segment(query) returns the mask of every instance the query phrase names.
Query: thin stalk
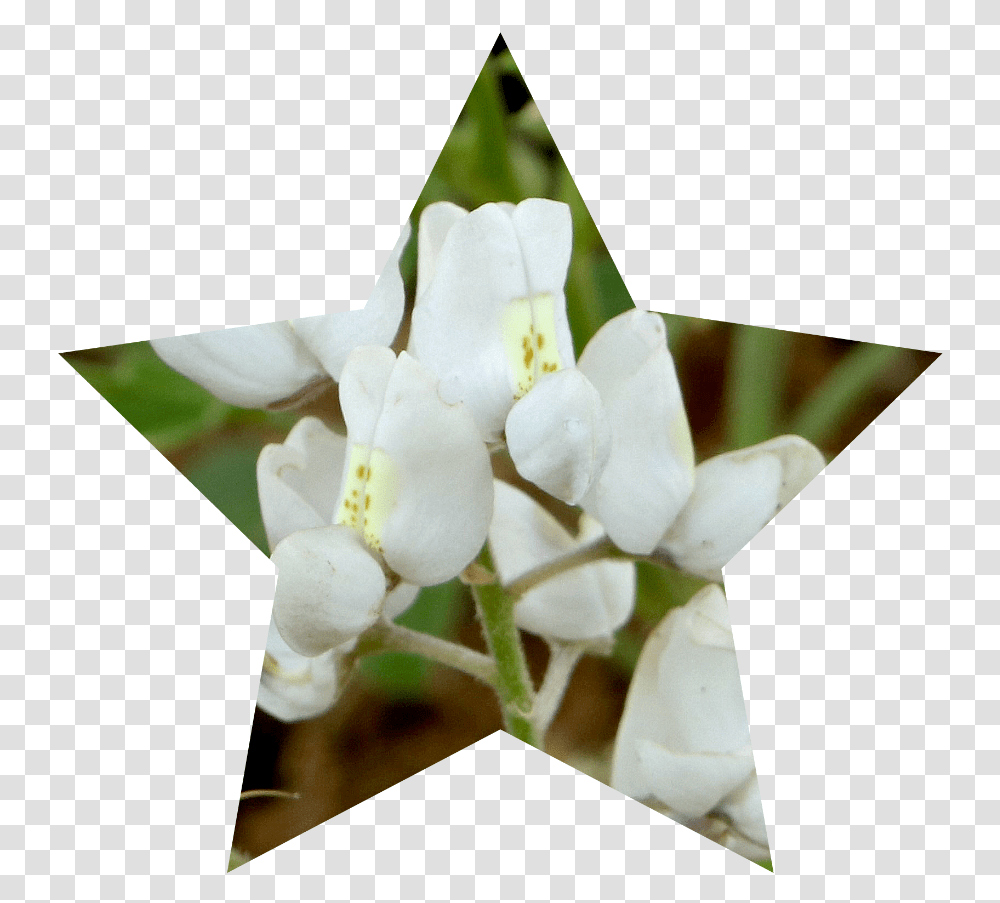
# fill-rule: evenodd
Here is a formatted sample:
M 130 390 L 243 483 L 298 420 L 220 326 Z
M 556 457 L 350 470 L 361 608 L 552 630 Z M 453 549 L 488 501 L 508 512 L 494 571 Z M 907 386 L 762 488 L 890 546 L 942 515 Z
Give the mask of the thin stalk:
M 416 654 L 469 675 L 491 687 L 496 687 L 497 667 L 494 661 L 487 655 L 429 634 L 407 628 L 397 624 L 382 621 L 376 624 L 361 637 L 351 656 L 352 660 L 381 652 L 403 652 Z
M 536 586 L 565 572 L 595 562 L 609 560 L 644 561 L 665 569 L 678 570 L 676 564 L 664 549 L 656 549 L 648 555 L 634 555 L 622 551 L 607 537 L 602 537 L 589 545 L 583 546 L 560 558 L 556 559 L 529 571 L 505 586 L 504 590 L 514 598 L 520 598 Z
M 534 710 L 535 696 L 518 628 L 514 618 L 514 598 L 506 593 L 497 583 L 471 587 L 476 606 L 491 655 L 496 663 L 496 686 L 503 715 L 505 729 L 515 737 L 538 748 L 542 748 L 541 737 L 533 724 L 532 715 Z
M 560 706 L 575 668 L 586 649 L 586 643 L 572 643 L 570 644 L 552 644 L 551 649 L 552 653 L 544 679 L 535 700 L 534 721 L 539 735 L 544 739 Z
M 512 597 L 519 598 L 536 586 L 567 571 L 593 562 L 611 558 L 621 557 L 622 554 L 608 537 L 603 537 L 590 544 L 583 546 L 564 556 L 532 569 L 507 585 L 504 590 Z

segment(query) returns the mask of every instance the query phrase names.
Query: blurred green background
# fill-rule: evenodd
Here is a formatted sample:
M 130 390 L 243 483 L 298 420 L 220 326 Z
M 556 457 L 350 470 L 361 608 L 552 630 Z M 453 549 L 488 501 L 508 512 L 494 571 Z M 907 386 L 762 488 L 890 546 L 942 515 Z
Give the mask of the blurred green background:
M 938 356 L 931 353 L 664 314 L 699 459 L 790 432 L 806 436 L 831 460 Z M 577 355 L 603 322 L 633 306 L 625 285 L 507 49 L 498 41 L 413 209 L 413 224 L 427 204 L 447 199 L 469 209 L 488 203 L 543 196 L 568 203 L 574 220 L 574 248 L 565 293 Z M 67 353 L 64 357 L 258 547 L 268 552 L 257 499 L 255 465 L 264 444 L 281 441 L 300 415 L 312 412 L 335 424 L 340 416 L 334 388 L 305 408 L 292 412 L 250 411 L 231 407 L 165 366 L 146 342 Z M 630 673 L 646 636 L 672 605 L 683 604 L 703 582 L 699 580 L 641 565 L 635 618 L 620 633 L 611 661 L 585 661 L 553 732 L 552 752 L 599 777 L 605 777 L 608 737 L 613 735 Z M 277 800 L 248 801 L 241 806 L 236 843 L 256 855 L 326 818 L 438 760 L 452 744 L 456 750 L 492 731 L 489 701 L 485 701 L 486 721 L 467 720 L 438 746 L 428 745 L 425 762 L 418 753 L 364 781 L 346 782 L 333 792 L 328 775 L 312 793 L 316 806 Z M 418 657 L 386 654 L 365 662 L 365 693 L 387 709 L 406 703 L 405 720 L 435 699 L 440 710 L 443 676 Z M 304 755 L 292 739 L 295 731 L 258 712 L 250 749 L 245 789 L 309 784 L 299 765 L 286 757 Z M 401 621 L 412 628 L 478 642 L 468 590 L 456 582 L 427 589 Z M 415 237 L 400 262 L 411 306 L 416 267 Z M 356 700 L 337 707 L 321 730 L 346 729 L 344 711 L 364 711 Z M 542 673 L 547 653 L 541 644 L 528 641 L 533 670 Z M 573 692 L 590 693 L 588 705 L 574 708 Z M 593 713 L 602 704 L 610 713 L 605 723 Z M 338 743 L 325 733 L 327 752 Z

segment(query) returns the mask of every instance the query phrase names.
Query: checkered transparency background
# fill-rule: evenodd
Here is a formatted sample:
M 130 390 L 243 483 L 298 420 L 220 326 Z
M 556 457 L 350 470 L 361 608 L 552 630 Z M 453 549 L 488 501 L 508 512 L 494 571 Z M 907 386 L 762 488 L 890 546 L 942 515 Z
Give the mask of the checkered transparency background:
M 5 0 L 0 6 L 0 262 L 3 472 L 2 786 L 2 896 L 35 899 L 224 899 L 975 899 L 997 880 L 998 669 L 997 558 L 1000 245 L 1000 6 L 997 2 L 707 3 L 378 3 Z M 224 877 L 274 586 L 270 564 L 54 352 L 363 304 L 498 32 L 502 31 L 637 303 L 678 312 L 947 352 L 727 568 L 727 587 L 777 875 L 771 874 L 499 734 Z

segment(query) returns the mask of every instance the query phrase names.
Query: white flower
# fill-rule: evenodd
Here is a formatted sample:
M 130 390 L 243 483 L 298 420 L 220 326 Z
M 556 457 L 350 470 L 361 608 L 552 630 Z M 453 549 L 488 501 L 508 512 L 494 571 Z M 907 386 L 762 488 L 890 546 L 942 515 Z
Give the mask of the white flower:
M 202 386 L 227 403 L 247 408 L 265 408 L 294 398 L 332 377 L 338 381 L 347 356 L 355 347 L 365 344 L 390 344 L 398 330 L 404 307 L 404 290 L 398 267 L 400 256 L 410 234 L 409 223 L 404 228 L 369 301 L 362 310 L 339 312 L 315 317 L 155 339 L 151 341 L 152 347 L 165 363 Z
M 602 524 L 612 540 L 623 550 L 637 555 L 652 552 L 691 494 L 694 481 L 693 447 L 673 359 L 667 347 L 665 326 L 660 315 L 636 309 L 611 319 L 600 328 L 587 345 L 578 362 L 578 369 L 597 390 L 611 429 L 610 456 L 579 503 Z
M 664 537 L 661 546 L 679 568 L 710 580 L 722 581 L 721 570 L 776 514 L 817 476 L 826 464 L 823 456 L 811 443 L 799 436 L 786 435 L 749 447 L 710 458 L 696 468 L 694 489 L 685 506 Z
M 282 540 L 294 532 L 333 525 L 336 505 L 341 496 L 348 440 L 326 427 L 317 417 L 301 417 L 282 444 L 268 444 L 262 451 L 257 464 L 258 489 L 262 516 L 270 548 L 274 550 Z M 406 611 L 415 600 L 420 587 L 401 581 L 382 601 L 382 616 L 391 620 Z
M 786 436 L 713 458 L 695 468 L 693 446 L 682 397 L 661 316 L 636 309 L 607 321 L 586 346 L 576 367 L 549 376 L 512 408 L 507 420 L 507 444 L 520 474 L 559 499 L 580 506 L 602 524 L 611 540 L 626 552 L 644 556 L 659 547 L 683 570 L 721 582 L 721 568 L 824 468 L 822 453 L 800 436 Z
M 612 446 L 612 433 L 609 419 L 598 392 L 587 378 L 577 368 L 566 368 L 548 376 L 512 407 L 506 422 L 507 448 L 519 474 L 549 494 L 571 505 L 578 504 L 608 461 Z
M 437 379 L 404 351 L 397 358 L 389 349 L 370 347 L 356 350 L 350 357 L 342 378 L 340 395 L 350 446 L 336 521 L 356 528 L 370 546 L 381 553 L 390 569 L 406 580 L 421 585 L 434 585 L 456 577 L 475 557 L 484 543 L 492 511 L 493 490 L 490 457 L 479 437 L 472 417 L 464 405 L 445 402 L 439 394 Z
M 527 394 L 544 376 L 574 364 L 574 352 L 566 314 L 564 288 L 572 247 L 572 221 L 568 205 L 540 198 L 530 198 L 515 207 L 509 204 L 486 204 L 471 212 L 446 202 L 431 205 L 423 212 L 418 229 L 418 282 L 408 350 L 442 379 L 442 390 L 449 397 L 466 401 L 486 442 L 501 438 L 507 416 L 515 401 Z
M 272 716 L 286 722 L 305 720 L 318 716 L 331 707 L 336 700 L 339 691 L 337 671 L 341 649 L 331 649 L 316 657 L 302 656 L 291 649 L 283 639 L 272 620 L 268 635 L 257 705 Z
M 289 320 L 271 323 L 170 337 L 151 340 L 151 345 L 164 362 L 229 404 L 250 408 L 264 408 L 288 399 L 329 378 L 321 363 L 296 335 Z
M 570 642 L 608 637 L 630 617 L 634 605 L 636 580 L 634 563 L 622 561 L 606 561 L 584 565 L 565 572 L 538 585 L 524 594 L 515 606 L 515 620 L 522 629 L 552 639 Z M 577 536 L 573 537 L 540 505 L 519 489 L 496 480 L 494 514 L 489 533 L 490 553 L 502 584 L 509 584 L 534 569 L 563 557 L 603 536 L 601 526 L 586 514 L 582 515 Z
M 321 363 L 327 372 L 339 383 L 343 368 L 350 353 L 357 347 L 364 345 L 390 346 L 398 331 L 405 307 L 405 290 L 399 268 L 400 258 L 411 234 L 408 220 L 378 280 L 371 296 L 362 309 L 294 320 L 292 326 L 296 334 Z
M 262 450 L 257 462 L 257 481 L 261 511 L 268 542 L 272 550 L 287 536 L 295 531 L 330 525 L 334 522 L 334 510 L 340 495 L 348 440 L 327 427 L 317 417 L 307 416 L 298 420 L 282 444 L 269 444 Z
M 754 771 L 754 776 L 734 791 L 721 802 L 717 810 L 730 824 L 731 828 L 723 833 L 718 842 L 748 858 L 757 859 L 768 858 L 770 854 L 770 846 L 766 831 L 761 800 L 759 782 Z
M 287 643 L 300 654 L 315 655 L 346 642 L 407 601 L 396 596 L 407 583 L 415 587 L 440 583 L 456 577 L 473 559 L 483 545 L 492 512 L 493 490 L 489 456 L 467 409 L 441 400 L 434 377 L 404 352 L 397 359 L 390 349 L 372 346 L 355 349 L 342 371 L 340 397 L 349 436 L 343 441 L 308 417 L 287 443 L 263 454 L 258 469 L 262 509 L 278 572 L 274 617 Z M 382 566 L 405 582 L 386 600 L 387 579 Z M 331 480 L 340 461 L 340 477 Z
M 338 677 L 341 659 L 357 645 L 353 638 L 316 656 L 303 656 L 286 644 L 273 619 L 269 629 L 257 705 L 272 716 L 286 722 L 306 720 L 321 715 L 335 703 L 341 690 Z M 391 621 L 412 604 L 420 588 L 407 584 L 401 584 L 385 598 L 382 604 L 382 617 Z
M 278 629 L 291 648 L 302 655 L 312 657 L 352 640 L 378 621 L 388 587 L 385 575 L 377 559 L 370 554 L 361 537 L 348 526 L 335 525 L 294 532 L 279 543 L 270 556 L 278 570 L 273 616 Z
M 639 800 L 658 802 L 681 820 L 697 819 L 716 810 L 729 817 L 738 833 L 768 846 L 759 797 L 748 724 L 726 600 L 719 586 L 709 585 L 697 593 L 686 605 L 672 610 L 651 634 L 642 651 L 628 693 L 615 744 L 611 783 L 616 789 Z

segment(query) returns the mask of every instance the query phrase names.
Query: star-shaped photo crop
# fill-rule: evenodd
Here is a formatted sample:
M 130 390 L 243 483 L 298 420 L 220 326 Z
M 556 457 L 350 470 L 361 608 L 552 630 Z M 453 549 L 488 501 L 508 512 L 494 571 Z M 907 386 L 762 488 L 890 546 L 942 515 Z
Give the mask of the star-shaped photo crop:
M 770 853 L 723 581 L 723 567 L 935 359 L 932 353 L 637 310 L 502 38 L 496 42 L 365 309 L 68 353 L 69 362 L 274 562 L 277 572 L 275 598 L 235 835 L 232 865 L 253 858 L 501 728 L 767 867 Z

